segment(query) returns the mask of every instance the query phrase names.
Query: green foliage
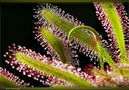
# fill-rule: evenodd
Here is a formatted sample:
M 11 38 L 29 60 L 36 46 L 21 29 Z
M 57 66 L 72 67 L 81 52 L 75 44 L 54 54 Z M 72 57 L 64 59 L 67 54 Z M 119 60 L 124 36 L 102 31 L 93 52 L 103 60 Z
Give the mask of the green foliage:
M 69 32 L 68 37 L 69 41 L 73 38 L 77 39 L 77 40 L 86 44 L 87 45 L 99 55 L 100 59 L 100 65 L 102 69 L 104 69 L 103 66 L 104 66 L 103 63 L 102 59 L 106 60 L 110 65 L 115 64 L 111 57 L 108 53 L 105 48 L 102 47 L 101 42 L 99 36 L 99 35 L 96 30 L 89 26 L 78 26 L 74 28 Z M 92 36 L 89 35 L 83 31 L 81 30 L 85 30 L 84 29 L 91 32 L 92 34 Z M 77 34 L 80 33 L 81 32 L 81 34 Z
M 68 34 L 68 40 L 70 41 L 74 38 L 81 42 L 85 43 L 87 45 L 95 51 L 97 51 L 97 46 L 99 42 L 100 44 L 100 41 L 98 33 L 96 30 L 89 26 L 77 26 L 73 28 L 73 30 L 72 28 Z M 82 30 L 86 30 L 91 32 L 92 34 L 92 36 L 91 36 Z
M 112 78 L 118 77 L 122 76 L 123 77 L 129 78 L 129 67 L 122 65 L 120 68 L 114 61 L 107 50 L 107 49 L 102 46 L 102 43 L 99 37 L 99 33 L 93 28 L 89 26 L 77 26 L 66 20 L 58 15 L 53 11 L 48 9 L 43 9 L 41 12 L 41 14 L 48 23 L 53 25 L 57 27 L 60 31 L 64 32 L 68 37 L 69 44 L 73 38 L 74 39 L 84 44 L 94 51 L 95 52 L 96 52 L 99 58 L 100 65 L 101 69 L 93 69 L 93 74 L 100 76 L 102 80 L 104 80 L 110 83 L 114 82 L 112 83 L 118 84 L 117 81 L 113 81 Z M 76 86 L 77 87 L 84 88 L 89 87 L 93 87 L 93 85 L 89 82 L 84 80 L 80 77 L 74 74 L 70 73 L 66 71 L 61 70 L 60 68 L 56 68 L 39 60 L 30 58 L 30 57 L 20 52 L 16 52 L 15 58 L 20 62 L 28 66 L 29 67 L 41 72 L 51 75 L 55 76 L 68 82 Z M 121 24 L 120 19 L 116 10 L 114 7 L 112 2 L 101 2 L 102 7 L 104 10 L 112 26 L 113 30 L 113 32 L 116 38 L 116 42 L 118 43 L 118 47 L 120 50 L 121 56 L 119 64 L 123 63 L 124 64 L 129 64 L 129 60 L 127 59 L 126 52 L 124 37 L 124 35 Z M 42 36 L 52 48 L 59 56 L 61 61 L 64 63 L 69 63 L 71 60 L 69 53 L 66 47 L 64 42 L 51 32 L 52 31 L 45 27 L 43 27 L 42 26 L 41 31 Z M 0 83 L 1 83 L 6 87 L 18 87 L 12 81 L 2 76 L 0 76 Z M 111 73 L 104 71 L 104 64 L 103 60 L 105 60 L 109 65 Z M 65 86 L 61 85 L 53 85 L 52 88 L 56 86 L 57 87 L 65 88 Z M 85 30 L 90 32 L 92 34 L 88 34 Z M 8 85 L 10 86 L 5 86 Z
M 111 76 L 106 74 L 106 73 L 103 72 L 105 71 L 101 71 L 98 69 L 94 69 L 92 72 L 96 75 L 98 75 L 102 78 L 106 78 L 110 79 L 111 77 Z
M 10 80 L 6 77 L 2 75 L 0 75 L 0 88 L 6 88 L 4 87 L 9 88 L 18 88 L 19 86 L 14 82 Z
M 41 12 L 42 15 L 45 19 L 46 20 L 51 24 L 55 25 L 56 26 L 62 31 L 66 33 L 68 33 L 74 26 L 75 28 L 75 25 L 67 21 L 60 17 L 54 12 L 47 9 L 42 10 L 42 14 Z
M 104 11 L 106 14 L 106 15 L 110 22 L 112 26 L 114 35 L 115 35 L 117 43 L 118 43 L 118 46 L 120 50 L 121 54 L 121 62 L 127 61 L 126 51 L 124 37 L 122 26 L 119 16 L 115 8 L 116 7 L 114 7 L 112 2 L 101 2 L 102 8 L 103 6 Z
M 25 55 L 21 53 L 16 53 L 16 59 L 32 68 L 33 68 L 41 72 L 43 72 L 47 74 L 53 75 L 57 77 L 67 81 L 77 86 L 78 87 L 85 88 L 83 87 L 87 88 L 85 87 L 91 87 L 92 85 L 88 82 L 77 76 L 68 72 L 63 71 L 57 68 L 55 68 L 50 65 L 48 65 L 38 60 L 30 59 L 32 58 L 28 57 Z
M 47 9 L 44 9 L 42 12 L 42 14 L 45 19 L 46 20 L 51 24 L 52 24 L 59 28 L 59 30 L 63 31 L 64 32 L 68 35 L 68 39 L 71 40 L 73 38 L 77 39 L 79 41 L 84 43 L 90 47 L 92 49 L 98 53 L 101 59 L 99 60 L 101 60 L 100 63 L 102 69 L 103 67 L 103 63 L 102 58 L 103 58 L 110 64 L 114 64 L 114 62 L 110 56 L 109 55 L 107 51 L 101 46 L 101 42 L 99 38 L 99 36 L 96 30 L 89 26 L 75 26 L 68 21 L 67 21 L 60 17 L 54 12 L 51 11 Z M 87 29 L 85 30 L 91 31 L 91 32 L 93 36 L 91 36 L 84 32 L 82 29 Z M 105 54 L 101 54 L 102 51 Z
M 62 62 L 64 63 L 68 62 L 66 63 L 70 63 L 71 59 L 70 61 L 71 58 L 70 57 L 67 49 L 63 42 L 64 41 L 59 40 L 58 37 L 55 36 L 50 32 L 51 31 L 46 28 L 44 26 L 41 31 L 42 33 L 43 39 L 44 37 L 47 42 L 52 48 L 59 56 Z
M 129 74 L 127 73 L 128 69 L 122 68 L 121 69 L 117 67 L 109 54 L 106 49 L 102 47 L 102 44 L 99 37 L 98 32 L 97 34 L 96 30 L 89 26 L 75 26 L 73 25 L 69 22 L 60 17 L 54 12 L 47 10 L 43 10 L 43 12 L 42 14 L 47 21 L 52 24 L 59 28 L 59 30 L 63 31 L 64 32 L 68 35 L 68 39 L 70 42 L 73 38 L 79 41 L 84 43 L 90 48 L 98 54 L 100 59 L 100 66 L 103 70 L 104 69 L 103 60 L 104 59 L 110 66 L 115 75 L 119 75 L 128 76 Z M 126 56 L 126 51 L 125 47 L 124 36 L 120 19 L 116 10 L 114 7 L 112 2 L 101 2 L 101 4 L 112 26 L 114 34 L 116 38 L 116 42 L 118 43 L 118 46 L 120 50 L 121 55 L 120 62 L 128 63 L 128 60 Z M 106 78 L 110 77 L 109 81 L 107 82 L 111 82 L 111 78 L 112 76 L 105 74 L 100 71 L 95 69 L 94 72 L 94 74 L 100 75 L 102 77 Z M 90 31 L 90 32 L 92 35 L 87 34 L 84 30 Z

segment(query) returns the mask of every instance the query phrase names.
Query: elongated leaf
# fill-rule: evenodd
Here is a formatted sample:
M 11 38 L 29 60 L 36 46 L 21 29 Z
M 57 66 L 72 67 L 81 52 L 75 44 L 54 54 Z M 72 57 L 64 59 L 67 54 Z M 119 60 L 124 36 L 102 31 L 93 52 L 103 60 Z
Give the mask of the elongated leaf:
M 111 78 L 111 76 L 105 73 L 100 70 L 96 69 L 95 68 L 92 72 L 96 75 L 98 75 L 103 78 L 109 78 L 107 79 Z
M 8 79 L 4 76 L 0 75 L 0 88 L 10 88 L 8 87 L 13 88 L 18 88 L 19 86 L 12 81 Z
M 20 78 L 11 73 L 5 69 L 4 70 L 1 66 L 0 68 L 0 88 L 15 88 L 28 86 L 31 84 L 29 83 L 25 83 L 25 81 L 20 79 Z
M 47 9 L 43 9 L 42 13 L 41 13 L 45 20 L 46 20 L 51 24 L 55 25 L 56 26 L 61 30 L 67 33 L 74 27 L 75 27 L 75 25 L 67 21 L 60 17 L 54 12 Z
M 111 2 L 101 2 L 102 8 L 103 6 L 104 11 L 106 14 L 106 15 L 108 18 L 112 26 L 114 34 L 116 38 L 116 40 L 118 44 L 119 49 L 120 49 L 121 54 L 121 58 L 120 58 L 122 62 L 128 61 L 127 60 L 126 51 L 124 37 L 122 26 L 121 21 L 117 12 L 117 11 L 113 5 L 113 3 Z
M 39 60 L 35 60 L 30 58 L 23 54 L 19 52 L 20 53 L 16 53 L 16 59 L 25 64 L 31 67 L 32 68 L 33 68 L 41 72 L 44 72 L 48 74 L 53 75 L 57 77 L 65 80 L 73 84 L 74 84 L 79 87 L 92 87 L 92 85 L 88 82 L 82 79 L 74 74 L 69 73 L 58 69 L 53 67 L 50 65 L 46 64 L 42 62 L 42 64 Z
M 71 60 L 69 59 L 71 59 L 69 54 L 68 51 L 67 47 L 64 45 L 63 41 L 60 40 L 50 32 L 47 28 L 43 27 L 41 31 L 42 35 L 50 46 L 54 49 L 52 50 L 56 50 L 55 51 L 59 56 L 62 62 L 64 63 L 68 62 L 68 64 Z

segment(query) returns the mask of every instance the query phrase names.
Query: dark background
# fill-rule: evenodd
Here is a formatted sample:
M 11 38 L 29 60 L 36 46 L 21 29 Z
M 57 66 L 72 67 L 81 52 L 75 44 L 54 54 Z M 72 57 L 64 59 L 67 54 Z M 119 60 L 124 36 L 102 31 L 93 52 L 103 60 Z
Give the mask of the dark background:
M 22 78 L 26 80 L 28 79 L 26 76 L 24 76 L 16 71 L 12 69 L 11 68 L 11 67 L 4 62 L 3 54 L 7 51 L 8 51 L 8 46 L 14 43 L 17 45 L 26 46 L 29 50 L 29 48 L 33 50 L 42 54 L 44 54 L 43 48 L 39 45 L 38 41 L 34 39 L 34 34 L 32 33 L 34 25 L 34 19 L 33 17 L 34 13 L 33 8 L 34 8 L 39 4 L 37 3 L 32 4 L 34 3 L 27 4 L 23 3 L 19 4 L 11 4 L 7 3 L 5 4 L 1 4 L 1 40 L 1 66 L 4 67 L 5 67 L 16 75 L 17 75 Z M 85 24 L 90 26 L 94 28 L 101 34 L 106 38 L 106 33 L 105 33 L 101 24 L 98 20 L 95 14 L 95 9 L 93 4 L 91 3 L 79 3 L 75 4 L 71 3 L 54 3 L 52 4 L 57 6 L 63 10 L 70 14 L 79 20 L 85 23 Z M 29 78 L 30 83 L 31 81 L 34 85 L 35 86 L 41 86 L 41 83 L 36 82 L 36 81 L 31 78 Z M 126 11 L 128 11 L 128 3 L 124 4 L 126 8 Z M 81 66 L 86 65 L 86 61 L 82 61 L 81 64 L 83 65 Z M 81 58 L 82 59 L 84 59 L 82 55 Z

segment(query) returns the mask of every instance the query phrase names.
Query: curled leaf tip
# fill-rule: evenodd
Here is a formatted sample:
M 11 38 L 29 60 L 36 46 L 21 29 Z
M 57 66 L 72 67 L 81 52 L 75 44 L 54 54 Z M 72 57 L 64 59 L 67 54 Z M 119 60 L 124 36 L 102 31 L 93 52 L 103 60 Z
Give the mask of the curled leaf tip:
M 85 37 L 86 36 L 88 37 L 86 38 L 82 38 L 87 40 L 84 40 L 91 43 L 85 43 L 88 44 L 92 43 L 92 45 L 89 45 L 90 47 L 95 46 L 97 47 L 97 43 L 100 42 L 98 32 L 96 30 L 89 26 L 83 26 L 85 25 L 81 26 L 77 26 L 70 30 L 70 32 L 68 34 L 68 38 L 69 42 L 74 38 L 78 39 L 79 41 L 80 39 L 80 37 L 78 37 L 74 36 L 78 33 L 80 34 L 81 37 L 81 35 Z M 84 30 L 89 31 L 92 35 L 87 34 Z M 80 32 L 84 32 L 85 33 L 80 33 Z M 82 39 L 82 41 L 83 41 L 83 40 Z

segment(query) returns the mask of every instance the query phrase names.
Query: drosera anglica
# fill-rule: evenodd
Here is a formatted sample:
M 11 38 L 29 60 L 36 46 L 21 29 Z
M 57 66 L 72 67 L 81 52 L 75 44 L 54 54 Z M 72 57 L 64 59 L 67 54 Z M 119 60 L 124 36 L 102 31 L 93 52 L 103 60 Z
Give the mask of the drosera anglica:
M 17 46 L 14 43 L 13 45 L 9 47 L 9 51 L 5 54 L 6 62 L 11 65 L 12 65 L 12 68 L 16 68 L 20 73 L 21 71 L 24 75 L 28 75 L 28 77 L 35 77 L 33 78 L 40 81 L 44 84 L 53 85 L 57 84 L 61 84 L 68 87 L 80 87 L 82 88 L 87 87 L 91 87 L 92 85 L 91 83 L 95 84 L 94 81 L 92 74 L 91 76 L 90 76 L 85 73 L 86 72 L 81 71 L 81 69 L 68 64 L 63 64 L 62 62 L 55 59 L 51 60 L 45 56 L 42 56 L 42 55 L 38 53 L 38 54 L 33 51 L 30 49 L 26 49 L 25 47 Z M 41 77 L 45 77 L 45 79 L 43 78 Z
M 118 2 L 96 2 L 94 3 L 96 10 L 96 14 L 98 17 L 98 18 L 101 22 L 104 28 L 108 35 L 110 43 L 109 47 L 111 55 L 112 55 L 112 57 L 115 61 L 119 61 L 119 60 L 123 61 L 127 61 L 127 55 L 126 51 L 128 51 L 129 47 L 129 36 L 128 38 L 129 32 L 129 20 L 122 4 Z
M 97 14 L 102 22 L 102 24 L 107 31 L 109 36 L 110 42 L 102 39 L 101 35 L 97 34 L 91 30 L 90 33 L 87 28 L 78 29 L 82 26 L 87 26 L 82 23 L 69 14 L 65 14 L 65 12 L 55 6 L 49 4 L 45 4 L 39 5 L 37 9 L 35 9 L 35 15 L 34 16 L 37 21 L 34 33 L 35 33 L 35 37 L 40 43 L 44 48 L 51 55 L 52 59 L 40 54 L 35 52 L 30 49 L 26 49 L 25 47 L 18 46 L 14 44 L 9 47 L 9 51 L 3 56 L 6 58 L 6 63 L 12 66 L 12 68 L 16 69 L 29 77 L 33 77 L 36 80 L 45 84 L 53 87 L 57 86 L 66 87 L 77 87 L 81 88 L 92 87 L 129 87 L 129 70 L 128 49 L 128 19 L 125 12 L 123 11 L 123 7 L 120 3 L 110 2 L 106 5 L 104 1 L 100 3 L 95 2 L 94 4 L 96 9 Z M 98 68 L 91 64 L 89 64 L 90 70 L 90 74 L 86 74 L 88 73 L 83 71 L 80 67 L 76 67 L 75 63 L 67 63 L 72 61 L 73 57 L 75 57 L 77 62 L 77 57 L 71 55 L 77 55 L 76 50 L 78 50 L 92 59 L 96 59 L 91 62 L 99 62 L 98 66 L 102 68 Z M 89 43 L 80 36 L 85 34 L 85 38 L 86 36 L 88 41 L 89 39 L 91 43 Z M 106 71 L 104 63 L 108 63 Z M 113 17 L 110 15 L 111 13 L 116 17 Z M 122 40 L 122 44 L 120 44 L 120 40 Z M 115 19 L 116 23 L 112 20 Z M 117 36 L 123 36 L 121 38 Z M 69 56 L 69 52 L 71 52 L 70 54 Z M 86 60 L 83 62 L 87 62 Z M 125 26 L 125 28 L 122 27 Z
M 36 38 L 42 43 L 42 47 L 43 46 L 51 47 L 46 44 L 45 42 L 44 44 L 45 39 L 44 41 L 43 36 L 41 38 L 41 29 L 40 29 L 42 26 L 47 28 L 55 35 L 60 39 L 64 41 L 64 42 L 68 44 L 68 46 L 72 52 L 76 52 L 72 55 L 72 58 L 74 58 L 74 60 L 71 60 L 75 63 L 72 65 L 79 65 L 78 61 L 76 57 L 78 57 L 77 53 L 76 55 L 77 50 L 75 49 L 79 49 L 79 52 L 81 52 L 87 56 L 91 58 L 91 60 L 95 59 L 95 63 L 97 61 L 96 59 L 98 58 L 95 52 L 82 43 L 78 42 L 77 41 L 73 39 L 69 44 L 68 41 L 68 35 L 67 35 L 71 29 L 75 27 L 80 25 L 84 25 L 81 21 L 77 20 L 78 19 L 73 17 L 73 16 L 66 13 L 62 9 L 47 3 L 48 4 L 42 3 L 44 4 L 39 5 L 37 9 L 34 9 L 34 10 L 36 14 L 35 13 L 34 17 L 39 20 L 36 23 L 35 21 L 36 26 L 35 29 L 37 29 L 33 32 L 36 34 Z M 81 36 L 79 35 L 84 34 L 84 32 L 78 32 L 76 35 L 77 36 Z M 88 33 L 86 30 L 85 32 Z

